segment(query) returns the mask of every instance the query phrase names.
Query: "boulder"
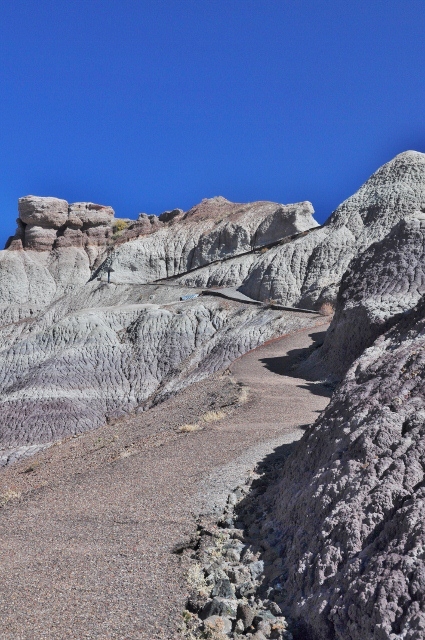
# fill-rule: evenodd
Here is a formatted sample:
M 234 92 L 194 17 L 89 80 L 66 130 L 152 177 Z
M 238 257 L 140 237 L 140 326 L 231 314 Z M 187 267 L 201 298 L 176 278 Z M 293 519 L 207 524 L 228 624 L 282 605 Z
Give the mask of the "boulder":
M 30 224 L 27 224 L 25 230 L 25 236 L 24 245 L 25 249 L 30 249 L 36 251 L 51 251 L 56 240 L 57 236 L 56 230 L 52 228 L 47 228 Z
M 109 226 L 113 224 L 114 212 L 113 207 L 86 202 L 78 202 L 69 205 L 69 216 L 70 224 L 75 226 L 75 221 L 80 219 L 83 229 L 88 229 L 89 227 L 104 226 Z
M 170 211 L 166 211 L 160 214 L 158 218 L 159 218 L 159 221 L 166 223 L 170 222 L 183 215 L 183 210 L 178 208 Z
M 26 196 L 18 200 L 18 205 L 19 217 L 22 222 L 26 224 L 45 228 L 58 229 L 66 224 L 68 216 L 68 203 L 64 200 L 56 198 L 50 197 Z

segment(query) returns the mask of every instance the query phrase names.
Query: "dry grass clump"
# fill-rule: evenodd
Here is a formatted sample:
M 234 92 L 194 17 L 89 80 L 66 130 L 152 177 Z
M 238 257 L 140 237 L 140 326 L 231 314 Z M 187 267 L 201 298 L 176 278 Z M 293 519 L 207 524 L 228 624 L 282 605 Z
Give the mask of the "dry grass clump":
M 206 412 L 202 417 L 201 420 L 206 423 L 217 421 L 218 421 L 225 417 L 226 415 L 225 411 L 221 410 L 214 410 Z
M 190 566 L 187 576 L 187 582 L 189 587 L 191 591 L 196 592 L 198 595 L 208 597 L 210 594 L 212 589 L 212 585 L 208 585 L 206 581 L 203 569 L 200 564 L 196 563 Z
M 247 402 L 249 397 L 249 387 L 247 386 L 242 386 L 240 389 L 239 393 L 238 402 L 239 404 L 243 404 Z
M 0 495 L 0 507 L 4 506 L 8 503 L 13 500 L 16 500 L 20 498 L 22 494 L 22 492 L 11 489 L 8 489 L 6 492 Z
M 324 302 L 319 309 L 319 313 L 322 315 L 327 316 L 332 316 L 334 313 L 335 309 L 333 304 L 329 302 Z
M 212 620 L 206 620 L 204 624 L 204 637 L 208 640 L 227 640 L 229 636 L 225 632 L 225 625 L 223 620 L 219 617 Z
M 113 232 L 116 234 L 121 232 L 128 228 L 129 223 L 123 219 L 116 219 L 113 226 Z
M 195 432 L 200 430 L 203 428 L 198 424 L 184 424 L 179 427 L 178 431 L 182 433 L 186 433 Z

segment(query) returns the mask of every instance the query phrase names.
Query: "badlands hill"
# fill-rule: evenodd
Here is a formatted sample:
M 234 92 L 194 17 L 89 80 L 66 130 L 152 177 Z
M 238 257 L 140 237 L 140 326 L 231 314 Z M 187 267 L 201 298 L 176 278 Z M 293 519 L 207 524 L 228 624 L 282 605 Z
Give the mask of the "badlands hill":
M 294 622 L 294 633 L 304 640 L 420 640 L 425 635 L 425 526 L 423 430 L 425 401 L 423 383 L 425 155 L 408 150 L 382 167 L 320 227 L 314 220 L 310 202 L 288 205 L 266 202 L 235 204 L 220 197 L 203 201 L 186 213 L 176 208 L 157 217 L 143 214 L 134 222 L 117 221 L 111 207 L 29 196 L 19 200 L 18 230 L 0 256 L 0 459 L 3 466 L 69 435 L 92 430 L 109 420 L 143 411 L 224 369 L 238 357 L 270 339 L 314 325 L 319 309 L 335 305 L 335 315 L 322 346 L 303 362 L 299 371 L 339 384 L 327 409 L 306 432 L 265 493 L 255 527 L 263 548 L 265 585 L 273 589 L 280 607 Z

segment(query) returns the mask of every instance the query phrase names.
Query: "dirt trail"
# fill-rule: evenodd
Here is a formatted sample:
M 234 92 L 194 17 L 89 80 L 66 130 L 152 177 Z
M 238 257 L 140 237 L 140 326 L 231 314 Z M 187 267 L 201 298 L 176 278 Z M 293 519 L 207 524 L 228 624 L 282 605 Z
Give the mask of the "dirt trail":
M 199 511 L 211 511 L 257 462 L 280 444 L 299 438 L 305 425 L 313 421 L 328 402 L 328 392 L 323 386 L 292 377 L 292 366 L 299 356 L 326 327 L 320 318 L 308 329 L 270 342 L 245 355 L 232 365 L 231 372 L 194 385 L 177 396 L 143 414 L 129 417 L 77 438 L 71 438 L 34 457 L 4 470 L 0 475 L 0 494 L 12 498 L 0 511 L 0 640 L 83 639 L 177 639 L 176 621 L 183 608 L 186 592 L 181 558 L 171 552 L 174 546 L 192 534 Z M 204 423 L 200 417 L 207 409 L 224 407 L 225 418 Z M 185 422 L 202 424 L 203 429 L 182 434 L 177 427 Z

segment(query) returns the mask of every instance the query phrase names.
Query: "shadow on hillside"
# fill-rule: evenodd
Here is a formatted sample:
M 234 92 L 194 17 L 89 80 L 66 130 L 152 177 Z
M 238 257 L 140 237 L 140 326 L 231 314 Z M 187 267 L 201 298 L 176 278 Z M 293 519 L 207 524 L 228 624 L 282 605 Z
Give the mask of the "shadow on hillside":
M 283 589 L 285 571 L 283 567 L 281 571 L 277 570 L 275 556 L 270 555 L 270 548 L 275 546 L 278 557 L 281 553 L 281 542 L 285 543 L 275 529 L 276 523 L 271 519 L 267 525 L 268 516 L 272 514 L 275 498 L 274 493 L 283 478 L 283 470 L 288 458 L 300 444 L 300 440 L 291 443 L 278 446 L 262 460 L 257 464 L 256 471 L 261 476 L 252 482 L 249 493 L 238 504 L 235 509 L 235 518 L 237 527 L 243 528 L 245 541 L 254 553 L 260 552 L 259 558 L 264 562 L 264 579 L 260 588 L 260 597 L 264 598 L 269 597 L 280 605 L 284 616 L 292 614 L 286 603 L 286 599 Z M 301 620 L 291 620 L 291 630 L 295 640 L 311 640 L 309 633 Z M 311 425 L 305 424 L 300 427 L 305 430 Z
M 320 331 L 309 334 L 313 342 L 309 347 L 298 349 L 289 350 L 286 356 L 272 357 L 268 357 L 260 359 L 265 368 L 277 375 L 282 375 L 296 378 L 300 377 L 305 379 L 304 375 L 300 376 L 298 372 L 298 366 L 302 363 L 318 348 L 323 344 L 326 333 L 326 331 Z M 309 390 L 312 394 L 330 397 L 332 393 L 332 389 L 325 385 L 315 381 L 307 382 L 298 386 Z

